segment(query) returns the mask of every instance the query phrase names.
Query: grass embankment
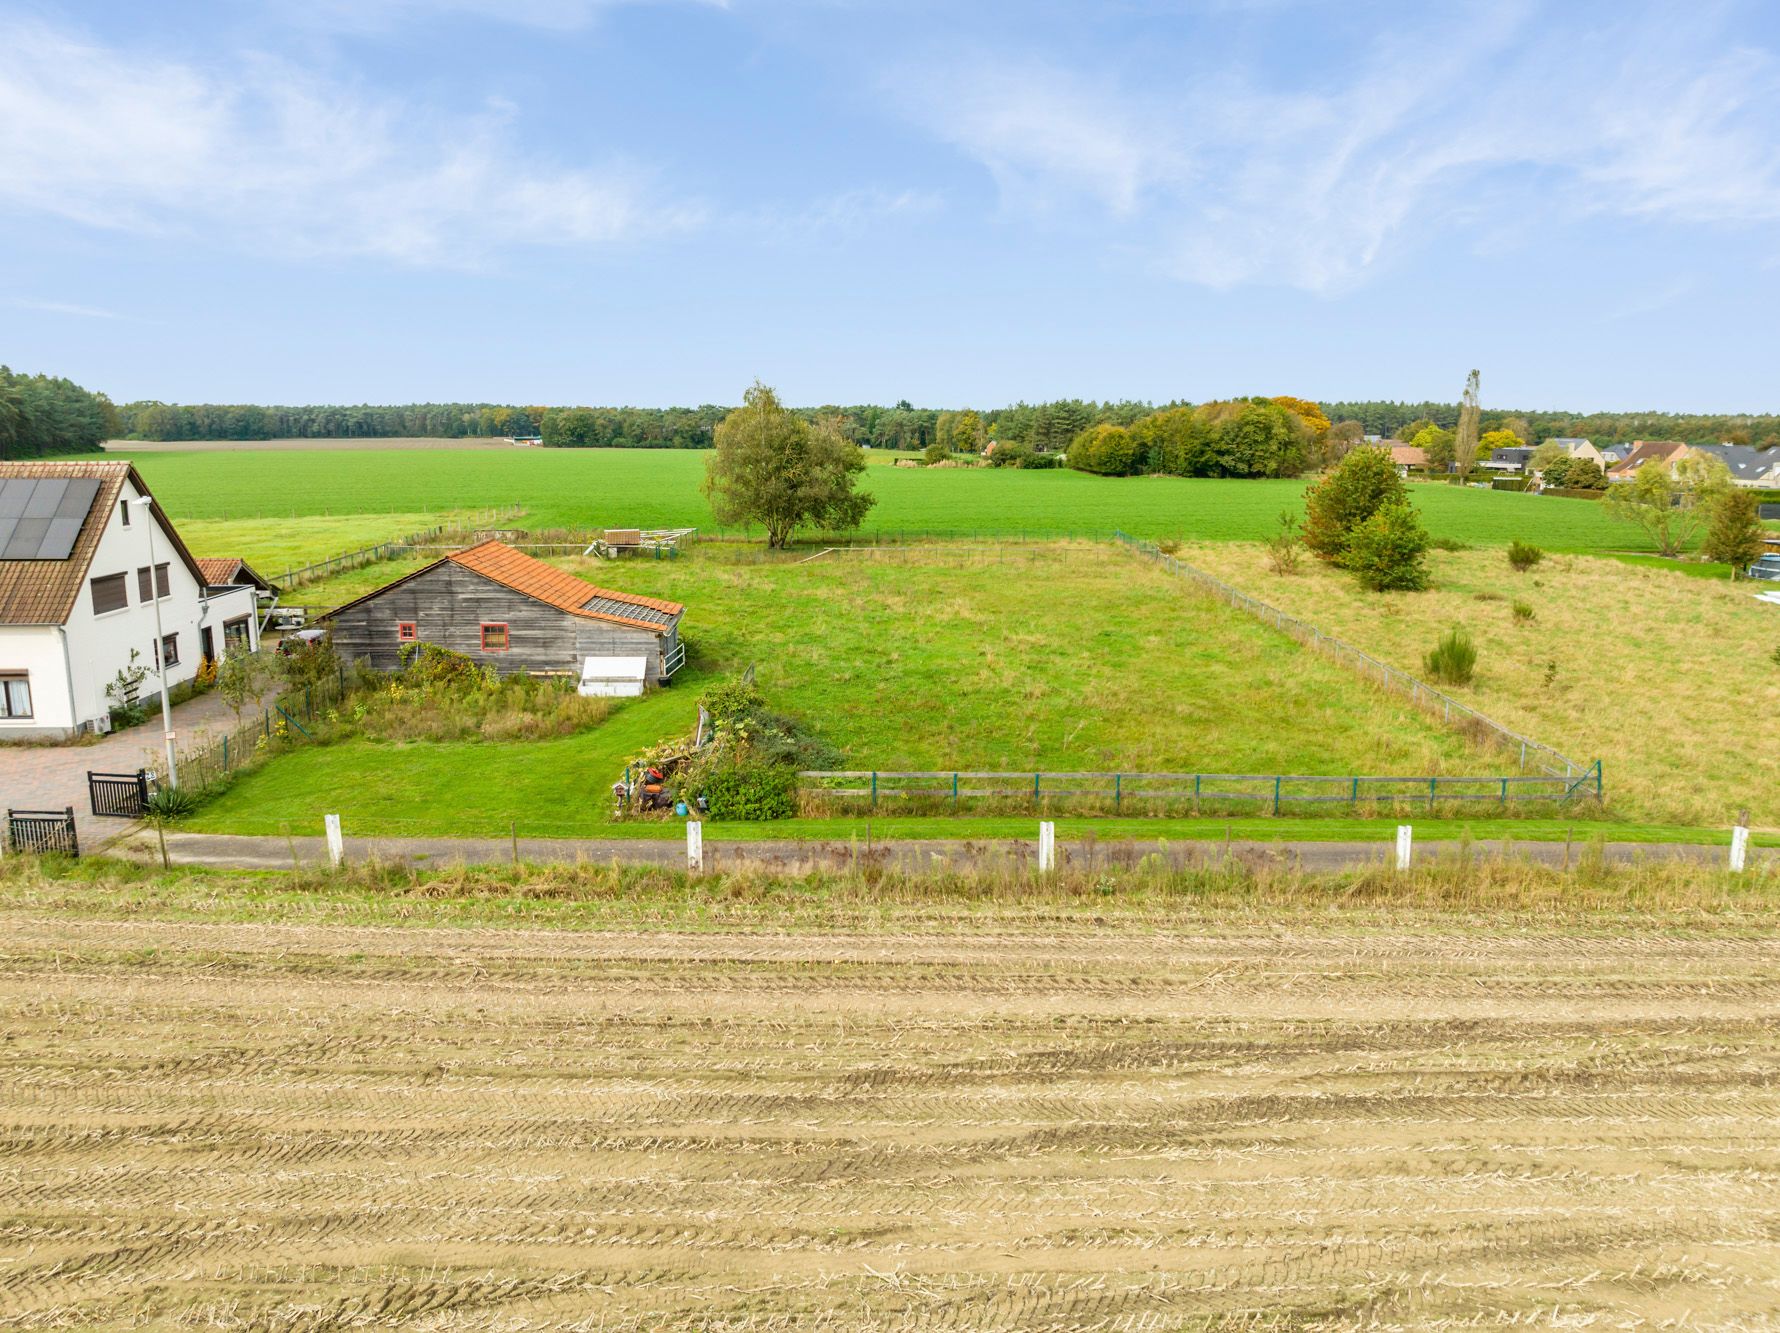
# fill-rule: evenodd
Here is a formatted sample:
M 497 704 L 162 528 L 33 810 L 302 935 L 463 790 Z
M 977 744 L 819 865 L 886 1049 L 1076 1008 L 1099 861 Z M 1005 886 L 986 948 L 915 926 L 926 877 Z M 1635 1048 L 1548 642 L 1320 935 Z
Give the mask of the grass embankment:
M 1420 674 L 1423 656 L 1451 625 L 1464 624 L 1479 646 L 1476 681 L 1452 692 L 1499 721 L 1585 762 L 1601 758 L 1612 807 L 1632 819 L 1726 826 L 1745 808 L 1757 825 L 1780 825 L 1780 748 L 1765 742 L 1763 729 L 1780 713 L 1780 610 L 1754 600 L 1747 585 L 1678 578 L 1665 570 L 1629 568 L 1614 560 L 1553 556 L 1525 574 L 1516 574 L 1498 551 L 1434 552 L 1434 586 L 1426 592 L 1381 597 L 1361 591 L 1350 578 L 1310 561 L 1300 575 L 1283 578 L 1270 573 L 1263 550 L 1252 546 L 1203 544 L 1181 552 L 1192 563 L 1410 672 Z M 1517 620 L 1511 605 L 1518 599 L 1533 608 L 1532 620 Z
M 694 526 L 710 530 L 715 522 L 700 489 L 706 456 L 702 451 L 390 449 L 151 453 L 134 461 L 179 522 L 192 518 L 285 518 L 318 515 L 431 514 L 519 503 L 529 527 Z M 1301 507 L 1305 481 L 1098 477 L 1066 470 L 896 468 L 870 467 L 862 484 L 879 499 L 864 525 L 867 532 L 1106 535 L 1119 528 L 1139 536 L 1216 540 L 1259 540 L 1273 533 L 1281 509 Z M 1642 549 L 1649 545 L 1635 529 L 1611 520 L 1598 502 L 1419 484 L 1409 491 L 1434 535 L 1477 544 L 1504 545 L 1513 537 L 1564 550 Z
M 753 866 L 695 875 L 661 867 L 617 864 L 442 866 L 351 864 L 339 870 L 235 871 L 158 867 L 104 858 L 14 858 L 0 865 L 0 912 L 100 920 L 149 920 L 386 926 L 516 926 L 571 929 L 831 929 L 865 925 L 1102 925 L 1124 921 L 1176 928 L 1192 918 L 1231 926 L 1296 918 L 1355 926 L 1406 921 L 1431 914 L 1456 925 L 1478 913 L 1495 927 L 1516 916 L 1540 927 L 1597 919 L 1613 928 L 1667 929 L 1693 924 L 1771 930 L 1780 906 L 1780 861 L 1758 859 L 1745 874 L 1674 862 L 1605 863 L 1596 847 L 1582 846 L 1570 870 L 1478 852 L 1461 845 L 1405 874 L 1379 867 L 1321 874 L 1240 854 L 1194 867 L 1170 867 L 1159 856 L 1035 876 L 1028 863 L 977 862 L 966 868 L 905 874 L 866 854 L 853 869 L 796 873 Z
M 1292 640 L 1206 597 L 1191 595 L 1161 569 L 1106 544 L 1056 545 L 993 554 L 923 546 L 885 557 L 851 554 L 816 561 L 762 560 L 754 549 L 705 544 L 678 561 L 557 562 L 603 584 L 683 601 L 695 664 L 668 689 L 618 707 L 606 724 L 580 734 L 543 742 L 402 744 L 355 741 L 294 751 L 244 778 L 203 811 L 193 826 L 206 831 L 270 833 L 314 826 L 325 812 L 339 812 L 360 833 L 500 834 L 513 822 L 536 836 L 592 836 L 611 831 L 609 787 L 628 760 L 658 739 L 692 731 L 697 696 L 709 680 L 753 666 L 771 704 L 806 720 L 845 755 L 848 768 L 1318 774 L 1473 774 L 1500 771 L 1502 759 L 1479 753 L 1399 697 L 1380 693 Z

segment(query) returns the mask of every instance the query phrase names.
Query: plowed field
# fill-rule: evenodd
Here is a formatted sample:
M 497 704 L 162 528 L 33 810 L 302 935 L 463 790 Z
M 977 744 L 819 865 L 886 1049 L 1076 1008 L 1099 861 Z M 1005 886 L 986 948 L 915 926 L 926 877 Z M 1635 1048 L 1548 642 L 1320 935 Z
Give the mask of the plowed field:
M 1715 934 L 1610 936 L 1429 924 L 1368 930 L 1291 926 L 1259 934 L 1105 928 L 905 935 L 669 934 L 183 925 L 15 918 L 0 943 L 0 1327 L 555 1329 L 1122 1329 L 1651 1321 L 1766 1326 L 1780 1316 L 1780 941 Z

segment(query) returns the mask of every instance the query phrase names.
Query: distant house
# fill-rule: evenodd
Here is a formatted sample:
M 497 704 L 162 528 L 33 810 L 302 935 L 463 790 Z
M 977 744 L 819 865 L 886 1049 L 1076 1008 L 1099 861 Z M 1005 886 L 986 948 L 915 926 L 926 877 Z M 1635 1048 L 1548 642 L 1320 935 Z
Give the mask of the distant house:
M 1406 475 L 1411 468 L 1425 468 L 1427 464 L 1426 450 L 1421 447 L 1410 445 L 1394 440 L 1380 442 L 1381 447 L 1388 448 L 1393 462 L 1396 466 L 1400 475 Z
M 159 692 L 158 667 L 164 657 L 169 686 L 191 680 L 204 660 L 258 647 L 254 592 L 248 587 L 213 585 L 159 508 L 129 461 L 0 462 L 0 738 L 63 739 L 107 727 L 113 706 L 125 701 L 106 694 L 122 673 L 145 667 L 151 674 L 125 689 L 143 701 Z
M 1607 475 L 1610 482 L 1628 481 L 1635 477 L 1637 471 L 1648 463 L 1655 462 L 1671 465 L 1686 457 L 1690 447 L 1683 441 L 1634 441 L 1629 452 L 1623 460 L 1608 470 Z
M 1691 447 L 1693 453 L 1709 455 L 1725 463 L 1731 475 L 1732 484 L 1740 487 L 1768 489 L 1780 489 L 1780 449 L 1759 450 L 1743 445 L 1721 444 Z
M 1516 475 L 1524 472 L 1535 451 L 1530 447 L 1520 446 L 1492 450 L 1489 458 L 1480 461 L 1481 467 L 1507 475 Z
M 243 560 L 237 557 L 199 558 L 197 564 L 207 587 L 220 589 L 234 587 L 250 587 L 261 593 L 274 594 L 278 589 L 255 571 Z
M 347 660 L 362 660 L 380 671 L 400 668 L 404 647 L 425 642 L 466 655 L 503 673 L 563 674 L 582 679 L 589 658 L 643 658 L 648 679 L 664 683 L 685 661 L 677 630 L 684 610 L 681 604 L 598 587 L 492 539 L 453 553 L 315 620 L 328 629 L 336 651 Z
M 1631 451 L 1631 446 L 1624 444 L 1615 444 L 1599 447 L 1603 470 L 1608 471 L 1614 466 L 1625 461 Z
M 1541 442 L 1542 444 L 1554 444 L 1564 449 L 1566 455 L 1572 459 L 1586 459 L 1602 466 L 1604 471 L 1606 465 L 1602 450 L 1596 447 L 1589 439 L 1581 437 L 1551 437 Z

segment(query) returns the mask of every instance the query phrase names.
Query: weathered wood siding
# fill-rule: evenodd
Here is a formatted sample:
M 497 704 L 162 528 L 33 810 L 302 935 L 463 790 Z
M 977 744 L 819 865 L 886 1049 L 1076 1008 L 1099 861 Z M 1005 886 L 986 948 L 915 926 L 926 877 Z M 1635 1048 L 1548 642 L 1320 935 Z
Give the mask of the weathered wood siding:
M 400 622 L 414 622 L 419 641 L 435 644 L 496 668 L 501 673 L 555 671 L 579 674 L 581 658 L 591 655 L 648 656 L 651 681 L 659 677 L 663 655 L 678 639 L 673 630 L 665 638 L 651 631 L 574 616 L 512 590 L 448 561 L 335 614 L 326 621 L 337 652 L 348 661 L 364 660 L 378 670 L 396 670 L 401 666 Z M 480 641 L 483 623 L 505 623 L 509 628 L 509 649 L 504 652 L 483 651 Z

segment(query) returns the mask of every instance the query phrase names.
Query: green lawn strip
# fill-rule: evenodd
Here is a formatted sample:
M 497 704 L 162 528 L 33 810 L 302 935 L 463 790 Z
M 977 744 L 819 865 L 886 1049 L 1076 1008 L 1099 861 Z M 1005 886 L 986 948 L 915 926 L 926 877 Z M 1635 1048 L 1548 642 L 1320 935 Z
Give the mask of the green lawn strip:
M 1685 561 L 1653 554 L 1617 551 L 1603 553 L 1616 560 L 1638 567 L 1664 570 L 1696 578 L 1727 580 L 1731 579 L 1732 567 L 1724 562 Z
M 202 451 L 142 454 L 134 461 L 175 519 L 287 518 L 314 515 L 432 515 L 511 504 L 524 505 L 528 527 L 715 526 L 700 488 L 706 455 L 702 451 L 541 449 L 519 450 L 374 450 Z M 1306 480 L 1191 479 L 1166 477 L 1105 478 L 1067 470 L 880 468 L 870 468 L 862 484 L 879 500 L 866 520 L 865 531 L 962 535 L 1107 535 L 1117 528 L 1143 537 L 1258 541 L 1273 532 L 1281 509 L 1301 507 Z M 1433 535 L 1479 545 L 1503 545 L 1516 538 L 1556 551 L 1599 551 L 1648 545 L 1639 532 L 1611 518 L 1596 501 L 1418 483 L 1409 491 Z
M 288 570 L 415 534 L 442 521 L 440 516 L 421 513 L 386 513 L 314 515 L 274 522 L 259 518 L 243 519 L 186 517 L 172 510 L 182 539 L 196 557 L 239 557 L 272 582 L 280 582 Z

